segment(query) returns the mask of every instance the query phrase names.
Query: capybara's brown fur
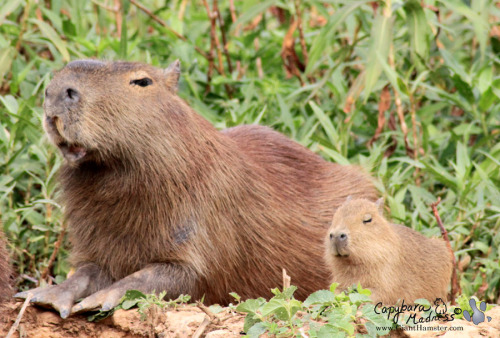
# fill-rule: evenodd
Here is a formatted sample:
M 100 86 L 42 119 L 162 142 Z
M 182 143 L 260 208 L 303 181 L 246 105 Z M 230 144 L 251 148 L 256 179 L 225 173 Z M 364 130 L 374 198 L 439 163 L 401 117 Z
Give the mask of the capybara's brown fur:
M 428 238 L 408 227 L 389 223 L 383 216 L 383 203 L 381 199 L 374 203 L 365 199 L 348 199 L 335 212 L 326 240 L 326 260 L 331 268 L 333 277 L 330 281 L 339 283 L 339 288 L 344 289 L 359 282 L 362 287 L 371 289 L 373 301 L 393 305 L 399 300 L 409 304 L 420 298 L 424 298 L 433 301 L 437 298 L 447 299 L 447 290 L 451 280 L 452 262 L 450 254 L 443 240 Z
M 10 263 L 9 254 L 7 250 L 5 236 L 0 228 L 0 302 L 5 300 L 12 296 L 13 291 L 12 286 L 12 269 Z M 0 227 L 1 229 L 1 222 Z
M 174 63 L 165 70 L 141 63 L 86 61 L 73 61 L 55 75 L 46 92 L 44 125 L 49 137 L 60 149 L 67 160 L 59 173 L 72 247 L 71 262 L 85 272 L 77 273 L 82 291 L 67 297 L 83 297 L 105 288 L 105 292 L 85 302 L 83 308 L 94 302 L 110 305 L 125 288 L 137 288 L 145 292 L 166 290 L 168 297 L 177 297 L 180 293 L 189 294 L 195 299 L 204 298 L 206 302 L 226 304 L 232 300 L 229 292 L 234 291 L 244 298 L 270 295 L 269 289 L 282 284 L 282 268 L 286 269 L 293 283 L 298 286 L 297 296 L 301 298 L 328 285 L 329 270 L 323 261 L 322 242 L 335 208 L 350 194 L 375 200 L 377 194 L 370 180 L 359 168 L 329 163 L 309 150 L 267 127 L 248 125 L 218 131 L 176 95 L 180 64 Z M 44 301 L 56 298 L 43 295 Z M 91 282 L 82 276 L 92 275 Z

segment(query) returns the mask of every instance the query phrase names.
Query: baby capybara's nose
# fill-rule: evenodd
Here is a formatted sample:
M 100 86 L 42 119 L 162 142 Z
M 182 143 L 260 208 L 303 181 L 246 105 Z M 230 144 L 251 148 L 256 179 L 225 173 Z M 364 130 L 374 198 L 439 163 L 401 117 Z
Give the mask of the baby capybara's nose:
M 338 250 L 345 248 L 347 245 L 348 236 L 346 233 L 342 232 L 335 235 L 337 236 L 333 237 L 335 238 L 334 243 Z

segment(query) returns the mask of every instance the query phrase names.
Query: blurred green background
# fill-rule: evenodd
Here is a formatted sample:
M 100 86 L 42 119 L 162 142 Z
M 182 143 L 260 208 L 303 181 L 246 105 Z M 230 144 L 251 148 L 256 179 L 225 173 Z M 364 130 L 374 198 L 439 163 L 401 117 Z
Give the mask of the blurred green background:
M 55 148 L 48 143 L 41 126 L 43 92 L 53 73 L 70 60 L 85 58 L 141 61 L 164 67 L 177 58 L 183 63 L 179 95 L 219 128 L 255 123 L 271 126 L 331 161 L 361 165 L 374 176 L 393 220 L 430 236 L 441 236 L 430 206 L 439 197 L 438 211 L 448 231 L 458 264 L 462 293 L 495 303 L 499 302 L 500 278 L 500 99 L 500 2 L 490 0 L 280 1 L 275 0 L 215 1 L 129 1 L 107 0 L 84 1 L 0 0 L 0 213 L 21 288 L 33 287 L 36 282 L 64 279 L 70 267 L 65 259 L 69 251 L 55 177 L 62 160 Z

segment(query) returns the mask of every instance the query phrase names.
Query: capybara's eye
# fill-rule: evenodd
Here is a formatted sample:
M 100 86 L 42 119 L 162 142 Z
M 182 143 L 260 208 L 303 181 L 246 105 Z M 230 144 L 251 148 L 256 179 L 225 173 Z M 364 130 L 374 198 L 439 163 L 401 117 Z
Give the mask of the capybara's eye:
M 372 221 L 372 215 L 370 214 L 365 214 L 363 218 L 363 222 L 364 224 L 368 223 Z
M 153 82 L 152 79 L 145 77 L 147 78 L 144 78 L 132 80 L 130 82 L 131 85 L 137 85 L 142 87 L 146 87 L 147 86 L 152 85 Z

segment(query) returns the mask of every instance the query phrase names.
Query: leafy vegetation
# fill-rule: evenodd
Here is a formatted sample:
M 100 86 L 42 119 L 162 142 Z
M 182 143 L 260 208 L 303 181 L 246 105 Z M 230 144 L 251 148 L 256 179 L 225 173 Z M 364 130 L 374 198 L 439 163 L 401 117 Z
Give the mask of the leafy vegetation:
M 21 287 L 32 287 L 34 282 L 61 281 L 70 269 L 66 260 L 68 248 L 55 179 L 61 160 L 55 149 L 47 143 L 41 127 L 43 92 L 53 72 L 70 60 L 81 58 L 125 59 L 145 62 L 164 67 L 176 59 L 182 60 L 183 71 L 179 94 L 195 109 L 219 128 L 248 123 L 268 124 L 331 161 L 361 165 L 375 177 L 377 186 L 387 201 L 391 218 L 430 236 L 441 236 L 429 205 L 440 196 L 439 213 L 449 233 L 458 263 L 461 293 L 496 303 L 500 293 L 500 78 L 498 71 L 500 59 L 499 3 L 492 0 L 469 0 L 299 1 L 258 0 L 219 1 L 140 1 L 69 1 L 0 0 L 0 210 L 3 227 L 8 236 Z M 285 326 L 266 326 L 266 330 L 293 329 L 292 313 L 301 307 L 289 297 L 276 294 L 275 300 L 288 306 L 286 313 L 273 313 Z M 253 319 L 262 321 L 273 312 L 262 312 L 269 303 L 254 299 Z
M 291 286 L 281 291 L 275 289 L 271 290 L 275 296 L 268 301 L 263 298 L 246 300 L 237 306 L 235 310 L 249 314 L 245 318 L 244 330 L 249 337 L 258 337 L 265 333 L 280 337 L 290 336 L 301 337 L 306 331 L 309 337 L 339 337 L 352 336 L 357 332 L 364 332 L 371 337 L 388 334 L 390 329 L 393 325 L 392 321 L 375 313 L 373 305 L 370 298 L 371 292 L 358 286 L 358 288 L 347 293 L 343 292 L 335 294 L 337 284 L 333 283 L 330 290 L 321 290 L 311 294 L 303 303 L 292 297 L 297 287 Z

